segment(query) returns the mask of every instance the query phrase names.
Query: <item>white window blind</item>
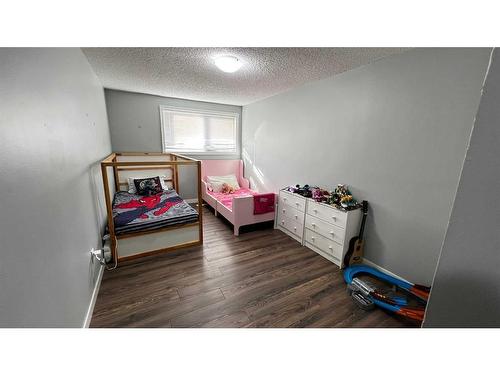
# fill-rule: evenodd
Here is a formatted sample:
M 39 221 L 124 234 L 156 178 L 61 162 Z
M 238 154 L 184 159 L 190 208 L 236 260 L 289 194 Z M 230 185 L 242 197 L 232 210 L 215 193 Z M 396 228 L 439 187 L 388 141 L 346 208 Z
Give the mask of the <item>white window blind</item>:
M 163 145 L 164 151 L 179 152 L 206 153 L 216 154 L 221 153 L 238 153 L 238 119 L 239 115 L 236 113 L 222 113 L 216 112 L 174 108 L 161 106 L 160 109 L 163 139 Z

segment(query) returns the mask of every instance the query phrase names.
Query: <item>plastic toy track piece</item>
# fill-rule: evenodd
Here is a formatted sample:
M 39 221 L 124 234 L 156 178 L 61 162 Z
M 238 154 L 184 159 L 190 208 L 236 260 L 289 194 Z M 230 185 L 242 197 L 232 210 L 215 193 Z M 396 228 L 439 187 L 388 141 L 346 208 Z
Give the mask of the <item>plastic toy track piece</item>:
M 430 288 L 425 286 L 417 285 L 408 282 L 394 277 L 371 267 L 364 265 L 355 265 L 349 267 L 344 270 L 344 279 L 348 285 L 348 289 L 352 291 L 352 297 L 357 304 L 362 300 L 359 295 L 369 300 L 378 307 L 419 322 L 422 322 L 425 314 L 425 307 L 421 304 L 425 305 L 427 300 Z M 408 301 L 404 298 L 399 297 L 386 294 L 376 290 L 369 290 L 364 283 L 355 277 L 357 274 L 367 274 L 394 285 L 420 299 L 420 305 L 413 307 L 408 306 Z
M 369 298 L 365 297 L 362 293 L 358 292 L 354 292 L 350 295 L 356 305 L 361 309 L 367 311 L 373 310 L 375 307 L 375 303 L 372 302 Z

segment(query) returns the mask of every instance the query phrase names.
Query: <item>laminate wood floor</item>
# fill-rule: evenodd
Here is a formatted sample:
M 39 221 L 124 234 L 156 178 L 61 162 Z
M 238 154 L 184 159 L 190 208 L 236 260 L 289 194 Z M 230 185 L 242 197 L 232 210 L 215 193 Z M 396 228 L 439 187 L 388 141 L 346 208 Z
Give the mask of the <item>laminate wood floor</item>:
M 91 322 L 91 327 L 409 327 L 410 323 L 379 309 L 368 312 L 358 309 L 347 294 L 341 271 L 336 266 L 279 231 L 269 226 L 250 229 L 235 237 L 229 224 L 204 207 L 204 245 L 140 259 L 127 263 L 112 271 L 105 271 Z

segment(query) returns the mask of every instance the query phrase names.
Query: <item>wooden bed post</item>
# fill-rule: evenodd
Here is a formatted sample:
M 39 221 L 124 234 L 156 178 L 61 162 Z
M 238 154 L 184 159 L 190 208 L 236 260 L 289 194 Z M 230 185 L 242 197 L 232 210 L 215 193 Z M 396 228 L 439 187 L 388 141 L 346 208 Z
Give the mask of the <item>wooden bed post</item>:
M 173 175 L 172 177 L 173 181 L 173 187 L 178 193 L 179 191 L 178 172 L 178 168 L 177 164 L 174 164 L 172 173 Z M 176 155 L 174 154 L 170 154 L 172 160 L 176 162 L 178 159 Z
M 202 208 L 202 186 L 201 177 L 202 179 L 201 172 L 201 161 L 197 160 L 197 172 L 198 194 L 198 203 L 199 225 L 199 239 L 202 244 L 203 242 L 203 228 L 202 221 L 203 223 L 202 216 L 203 215 Z
M 118 170 L 116 165 L 114 163 L 113 167 L 114 181 L 115 189 L 115 193 L 119 191 L 120 190 L 119 179 Z M 114 162 L 118 161 L 117 160 L 117 156 L 115 154 L 115 157 L 111 160 Z
M 101 163 L 101 169 L 105 196 L 106 206 L 108 221 L 108 228 L 110 237 L 112 256 L 115 261 L 117 260 L 116 247 L 116 240 L 115 236 L 113 215 L 112 208 L 112 203 L 109 188 L 108 176 L 107 171 L 107 167 L 106 163 Z

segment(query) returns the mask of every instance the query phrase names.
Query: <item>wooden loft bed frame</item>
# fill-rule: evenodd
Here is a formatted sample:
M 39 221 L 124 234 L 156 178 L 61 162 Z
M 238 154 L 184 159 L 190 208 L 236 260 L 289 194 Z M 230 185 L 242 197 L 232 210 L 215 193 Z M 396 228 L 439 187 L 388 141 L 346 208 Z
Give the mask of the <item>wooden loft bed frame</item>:
M 172 153 L 148 152 L 117 152 L 110 155 L 101 161 L 101 168 L 106 205 L 112 259 L 118 263 L 124 261 L 174 250 L 203 244 L 202 211 L 201 161 L 183 155 Z M 129 174 L 144 171 L 157 170 L 159 175 L 165 175 L 165 182 L 179 193 L 179 170 L 180 166 L 194 166 L 197 170 L 197 201 L 198 221 L 193 223 L 179 224 L 157 229 L 140 231 L 131 233 L 117 234 L 115 232 L 112 208 L 114 194 L 109 190 L 113 187 L 115 191 L 128 190 L 127 177 L 134 177 Z M 108 168 L 112 168 L 112 175 L 108 174 Z M 114 181 L 109 183 L 111 177 Z

